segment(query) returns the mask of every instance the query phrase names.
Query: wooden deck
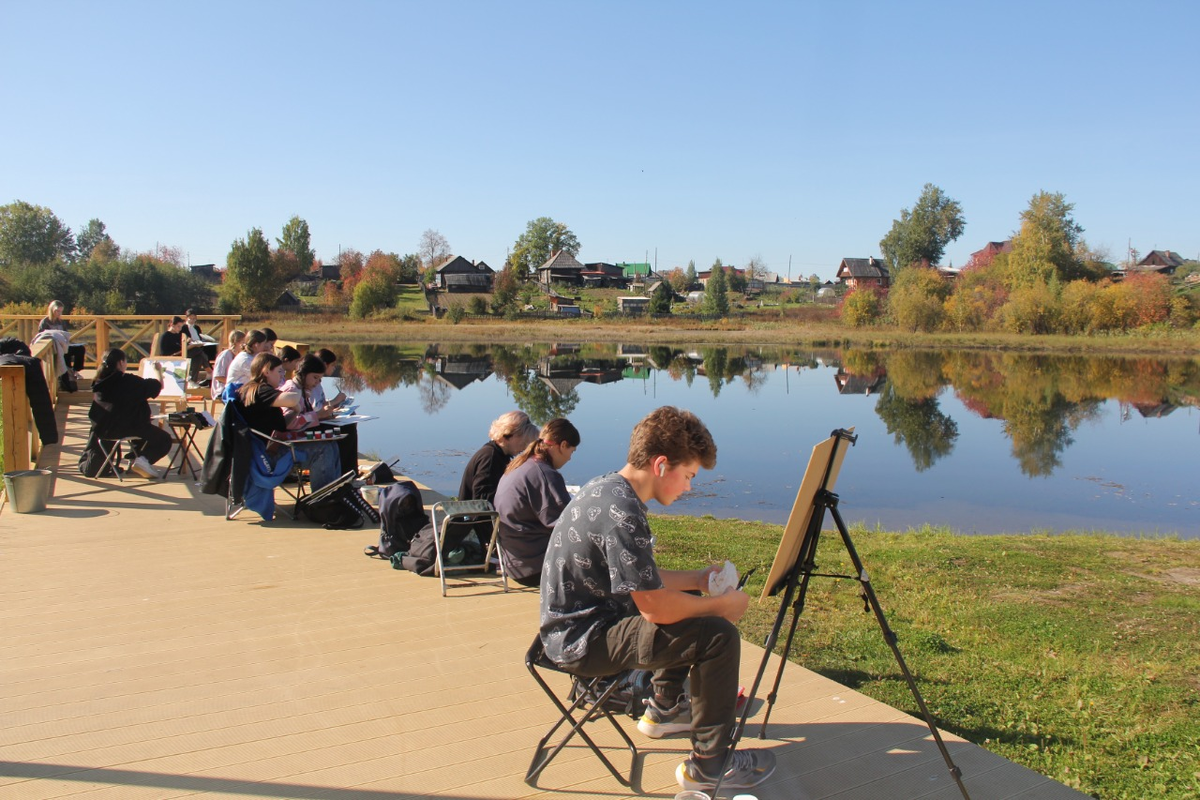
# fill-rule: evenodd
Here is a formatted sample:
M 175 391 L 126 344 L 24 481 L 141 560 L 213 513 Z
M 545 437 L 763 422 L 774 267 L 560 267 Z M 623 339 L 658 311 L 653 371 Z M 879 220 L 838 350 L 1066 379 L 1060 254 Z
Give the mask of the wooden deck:
M 460 587 L 443 600 L 437 584 L 361 555 L 375 531 L 331 531 L 285 521 L 263 525 L 251 511 L 225 522 L 223 499 L 199 494 L 189 476 L 160 483 L 85 479 L 74 469 L 86 431 L 86 405 L 64 406 L 65 442 L 42 453 L 59 472 L 49 509 L 39 514 L 0 513 L 0 641 L 0 797 L 11 798 L 137 799 L 182 797 L 387 799 L 410 798 L 577 798 L 674 797 L 674 767 L 688 750 L 687 739 L 648 740 L 629 727 L 644 754 L 639 792 L 625 790 L 581 747 L 563 752 L 532 790 L 522 780 L 535 742 L 554 718 L 554 710 L 523 668 L 522 657 L 537 627 L 536 594 Z M 774 748 L 781 765 L 771 780 L 753 793 L 763 800 L 835 798 L 955 798 L 960 796 L 923 722 L 796 666 L 788 665 L 765 741 L 746 744 Z M 1071 789 L 951 736 L 945 739 L 974 799 L 1084 797 Z M 761 649 L 746 644 L 742 674 L 748 683 L 760 661 Z

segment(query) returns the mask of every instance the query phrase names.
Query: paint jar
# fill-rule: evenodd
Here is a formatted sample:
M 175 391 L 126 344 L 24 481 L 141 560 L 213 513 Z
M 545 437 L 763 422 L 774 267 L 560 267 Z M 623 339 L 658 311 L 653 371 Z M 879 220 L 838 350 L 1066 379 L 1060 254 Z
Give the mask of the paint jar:
M 684 790 L 675 795 L 674 800 L 710 800 L 709 795 L 701 791 L 693 790 Z

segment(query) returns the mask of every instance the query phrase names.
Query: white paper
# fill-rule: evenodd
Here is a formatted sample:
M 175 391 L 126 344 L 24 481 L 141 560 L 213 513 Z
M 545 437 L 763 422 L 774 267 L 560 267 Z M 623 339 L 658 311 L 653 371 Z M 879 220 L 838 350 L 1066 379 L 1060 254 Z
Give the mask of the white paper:
M 721 570 L 710 574 L 709 581 L 709 596 L 719 596 L 731 590 L 736 589 L 738 581 L 738 573 L 733 563 L 727 560 Z

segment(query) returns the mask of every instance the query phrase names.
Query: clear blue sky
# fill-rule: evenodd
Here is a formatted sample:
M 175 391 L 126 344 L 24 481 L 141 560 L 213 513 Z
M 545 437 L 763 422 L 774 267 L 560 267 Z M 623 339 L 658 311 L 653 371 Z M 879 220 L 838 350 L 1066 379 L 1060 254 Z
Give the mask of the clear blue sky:
M 986 241 L 1009 237 L 1034 192 L 1064 192 L 1088 241 L 1122 258 L 1128 240 L 1143 253 L 1156 247 L 1199 256 L 1200 2 L 613 2 L 35 2 L 0 0 L 0 204 L 18 199 L 48 207 L 75 230 L 97 216 L 122 248 L 180 247 L 192 263 L 224 262 L 232 242 L 257 226 L 273 241 L 293 213 L 308 220 L 318 257 L 332 261 L 340 247 L 414 253 L 424 229 L 437 229 L 460 255 L 498 267 L 529 219 L 549 215 L 577 233 L 585 262 L 657 260 L 659 267 L 743 263 L 758 254 L 777 272 L 831 277 L 841 257 L 875 255 L 893 219 L 932 181 L 961 203 L 968 225 L 946 258 L 959 266 Z

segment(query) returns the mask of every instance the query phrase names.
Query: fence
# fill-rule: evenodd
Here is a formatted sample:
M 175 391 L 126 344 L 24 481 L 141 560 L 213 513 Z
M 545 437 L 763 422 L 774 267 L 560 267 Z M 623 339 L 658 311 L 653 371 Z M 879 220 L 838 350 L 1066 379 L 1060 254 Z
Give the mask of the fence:
M 41 441 L 33 421 L 32 409 L 26 393 L 25 367 L 18 365 L 0 366 L 0 423 L 3 427 L 3 472 L 27 470 L 33 467 L 41 450 Z M 42 362 L 42 368 L 49 388 L 52 405 L 57 400 L 57 357 L 53 344 L 47 340 L 35 344 L 31 349 L 33 356 Z
M 71 342 L 85 345 L 85 366 L 97 368 L 104 353 L 112 347 L 119 347 L 143 357 L 149 356 L 154 340 L 168 328 L 172 315 L 64 315 L 63 319 L 69 322 L 72 328 L 69 332 Z M 0 336 L 14 336 L 29 344 L 36 337 L 38 325 L 44 317 L 40 315 L 25 315 L 9 314 L 0 316 Z M 227 343 L 229 333 L 240 319 L 240 315 L 203 315 L 196 318 L 205 334 L 213 337 L 221 348 Z

